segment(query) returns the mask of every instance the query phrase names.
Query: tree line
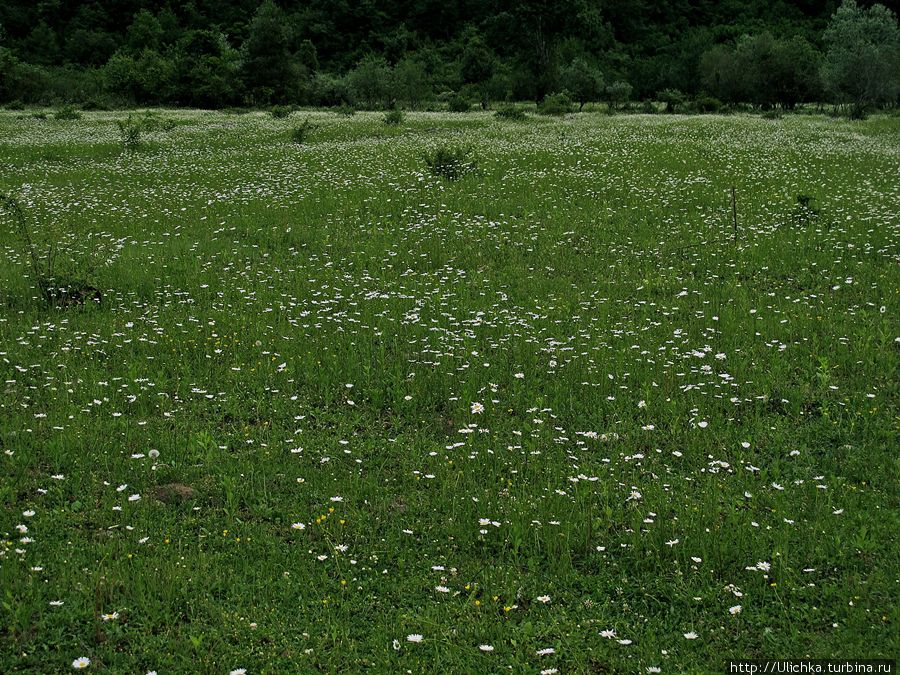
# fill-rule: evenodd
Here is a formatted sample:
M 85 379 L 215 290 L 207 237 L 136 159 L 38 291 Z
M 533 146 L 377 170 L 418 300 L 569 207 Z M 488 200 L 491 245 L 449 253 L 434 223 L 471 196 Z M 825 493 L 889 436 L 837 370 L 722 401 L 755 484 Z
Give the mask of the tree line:
M 211 108 L 284 104 L 378 108 L 476 104 L 486 107 L 496 101 L 542 101 L 549 95 L 564 93 L 578 104 L 606 100 L 611 108 L 632 100 L 657 100 L 673 111 L 691 101 L 711 106 L 742 104 L 790 109 L 803 102 L 832 102 L 860 112 L 873 107 L 896 105 L 900 91 L 900 32 L 894 12 L 879 4 L 868 6 L 855 1 L 775 0 L 620 0 L 608 3 L 597 0 L 309 0 L 303 3 L 250 0 L 196 0 L 176 4 L 150 0 L 123 0 L 117 3 L 10 0 L 0 4 L 0 102 L 30 104 L 73 102 L 100 106 L 173 105 Z

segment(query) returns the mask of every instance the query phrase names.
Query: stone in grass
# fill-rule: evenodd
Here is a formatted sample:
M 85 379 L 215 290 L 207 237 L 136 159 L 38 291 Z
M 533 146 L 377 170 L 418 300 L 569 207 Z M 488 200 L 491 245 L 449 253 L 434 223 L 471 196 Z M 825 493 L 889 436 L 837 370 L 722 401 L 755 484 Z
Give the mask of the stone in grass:
M 152 496 L 158 500 L 167 504 L 183 503 L 187 501 L 197 498 L 197 492 L 193 487 L 178 483 L 170 483 L 163 485 L 155 486 L 151 491 Z

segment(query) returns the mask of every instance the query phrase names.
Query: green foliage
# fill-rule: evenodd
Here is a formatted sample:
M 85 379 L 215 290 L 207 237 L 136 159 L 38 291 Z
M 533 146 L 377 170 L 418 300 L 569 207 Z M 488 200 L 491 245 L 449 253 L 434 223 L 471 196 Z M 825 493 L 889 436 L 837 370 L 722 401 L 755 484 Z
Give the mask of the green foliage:
M 298 145 L 302 145 L 306 143 L 310 135 L 314 128 L 314 126 L 307 117 L 302 124 L 293 128 L 290 133 L 290 137 L 292 142 Z
M 53 115 L 54 119 L 65 121 L 78 120 L 82 118 L 82 113 L 73 106 L 68 104 L 62 106 L 55 111 Z
M 478 167 L 472 157 L 472 151 L 470 147 L 460 146 L 440 145 L 424 155 L 425 164 L 431 174 L 449 181 L 454 181 L 474 171 Z
M 431 94 L 431 87 L 426 69 L 423 63 L 416 59 L 406 58 L 396 64 L 393 69 L 391 75 L 392 98 L 404 102 L 412 108 L 416 108 L 429 98 Z
M 686 102 L 686 97 L 684 93 L 677 89 L 664 89 L 657 94 L 657 99 L 661 102 L 665 104 L 665 113 L 676 113 L 679 107 L 680 107 Z
M 694 99 L 690 104 L 692 112 L 707 114 L 717 113 L 723 110 L 724 106 L 721 100 L 706 94 L 701 94 Z
M 606 97 L 609 104 L 610 113 L 611 112 L 620 108 L 630 101 L 633 89 L 631 84 L 622 80 L 618 80 L 607 86 L 606 91 Z
M 486 110 L 492 101 L 541 100 L 551 92 L 566 90 L 581 109 L 588 102 L 607 98 L 611 78 L 632 84 L 631 98 L 645 100 L 664 90 L 679 90 L 689 98 L 704 90 L 728 103 L 789 108 L 825 97 L 853 109 L 890 106 L 900 94 L 897 28 L 895 15 L 880 5 L 864 9 L 849 0 L 840 7 L 823 36 L 834 3 L 811 3 L 787 12 L 782 3 L 738 2 L 646 5 L 633 0 L 611 3 L 565 1 L 551 4 L 531 0 L 502 7 L 482 0 L 444 7 L 390 3 L 281 3 L 274 0 L 175 3 L 172 9 L 142 0 L 126 3 L 78 3 L 57 12 L 54 4 L 9 0 L 0 4 L 0 21 L 6 29 L 0 45 L 0 102 L 19 99 L 27 103 L 83 102 L 102 94 L 117 105 L 170 105 L 220 108 L 242 105 L 266 108 L 273 104 L 335 106 L 345 101 L 370 109 L 385 109 L 399 103 L 414 110 L 431 104 L 436 91 L 454 90 Z M 823 67 L 818 45 L 824 42 L 829 54 Z M 614 111 L 626 101 L 609 101 Z
M 246 40 L 243 45 L 243 57 L 241 65 L 244 87 L 250 98 L 257 104 L 271 102 L 286 102 L 298 99 L 301 83 L 308 78 L 309 74 L 292 55 L 290 48 L 290 38 L 283 10 L 271 0 L 264 0 L 259 6 L 250 23 Z
M 124 150 L 128 152 L 137 150 L 141 146 L 142 140 L 142 136 L 145 130 L 142 118 L 129 114 L 126 120 L 117 120 L 116 124 L 120 134 L 120 139 Z
M 285 119 L 289 117 L 294 110 L 289 106 L 273 106 L 270 110 L 270 114 L 272 118 L 277 119 Z
M 471 109 L 471 102 L 467 99 L 460 95 L 453 95 L 448 102 L 448 109 L 450 112 L 459 113 L 469 112 Z
M 404 120 L 405 115 L 402 110 L 397 109 L 393 109 L 386 112 L 383 118 L 384 124 L 391 126 L 399 126 Z
M 526 120 L 527 116 L 524 109 L 518 106 L 511 105 L 507 105 L 499 108 L 494 114 L 495 117 L 499 119 L 513 121 L 522 121 Z
M 23 207 L 17 199 L 5 193 L 0 193 L 0 213 L 6 213 L 12 220 L 14 236 L 24 251 L 26 264 L 25 270 L 26 278 L 35 284 L 40 298 L 48 305 L 60 306 L 83 305 L 87 299 L 100 303 L 101 293 L 86 281 L 85 277 L 94 271 L 104 247 L 79 246 L 74 232 L 53 224 L 37 228 L 31 225 Z
M 545 97 L 538 107 L 538 113 L 543 115 L 554 116 L 560 116 L 572 112 L 573 103 L 568 93 L 564 92 L 552 94 Z
M 388 102 L 391 92 L 391 71 L 384 57 L 371 54 L 362 59 L 348 75 L 349 88 L 355 102 L 369 109 L 374 109 Z
M 575 102 L 579 103 L 579 110 L 583 109 L 585 103 L 599 100 L 604 92 L 605 84 L 603 76 L 599 69 L 591 66 L 582 58 L 576 58 L 560 72 L 560 82 L 565 91 L 569 92 Z
M 746 102 L 761 106 L 781 105 L 786 108 L 792 108 L 798 103 L 811 100 L 819 94 L 819 57 L 814 47 L 801 37 L 786 39 L 777 39 L 767 32 L 753 36 L 744 36 L 733 48 L 721 45 L 706 52 L 700 62 L 701 81 L 710 93 L 731 104 Z
M 824 36 L 826 52 L 822 68 L 824 86 L 837 102 L 851 104 L 851 111 L 858 117 L 863 117 L 867 107 L 895 102 L 900 92 L 900 31 L 895 14 L 880 4 L 867 9 L 858 6 L 855 0 L 844 0 L 832 19 Z

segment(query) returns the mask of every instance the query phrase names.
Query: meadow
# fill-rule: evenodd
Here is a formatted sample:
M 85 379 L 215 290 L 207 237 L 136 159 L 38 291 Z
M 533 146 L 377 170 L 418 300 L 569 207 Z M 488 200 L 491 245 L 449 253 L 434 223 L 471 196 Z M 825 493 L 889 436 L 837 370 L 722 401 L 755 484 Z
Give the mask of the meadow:
M 263 113 L 164 111 L 139 150 L 123 151 L 116 123 L 125 113 L 93 111 L 76 120 L 42 119 L 0 111 L 0 191 L 15 195 L 40 242 L 54 233 L 61 262 L 88 273 L 103 302 L 51 307 L 41 301 L 9 213 L 0 214 L 0 671 L 11 672 L 303 673 L 318 672 L 496 673 L 721 672 L 726 658 L 897 657 L 898 585 L 897 381 L 900 117 L 853 122 L 817 116 L 574 115 L 506 122 L 487 113 L 409 113 L 399 125 L 386 125 L 379 113 L 296 112 L 282 120 Z M 467 147 L 473 167 L 453 181 L 431 173 L 423 156 L 438 147 Z M 290 131 L 309 118 L 302 144 Z

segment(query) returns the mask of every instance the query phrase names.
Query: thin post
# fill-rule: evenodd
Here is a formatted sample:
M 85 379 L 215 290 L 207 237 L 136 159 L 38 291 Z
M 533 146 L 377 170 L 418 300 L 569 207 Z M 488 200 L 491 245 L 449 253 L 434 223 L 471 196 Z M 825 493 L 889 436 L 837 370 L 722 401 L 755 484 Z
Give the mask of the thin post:
M 738 229 L 737 215 L 736 204 L 736 189 L 734 186 L 731 188 L 732 204 L 733 226 L 733 238 L 735 245 L 737 241 Z

